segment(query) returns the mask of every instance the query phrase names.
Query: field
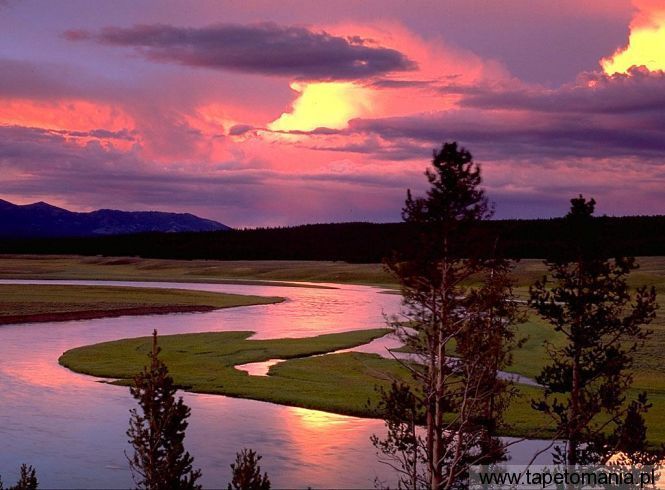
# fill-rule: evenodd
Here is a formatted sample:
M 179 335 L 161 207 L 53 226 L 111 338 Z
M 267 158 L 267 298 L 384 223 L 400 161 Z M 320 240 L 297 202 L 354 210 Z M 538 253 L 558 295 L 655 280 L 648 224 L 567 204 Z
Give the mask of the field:
M 224 261 L 147 259 L 127 257 L 32 256 L 9 255 L 0 255 L 0 279 L 91 279 L 141 281 L 169 281 L 219 283 L 263 284 L 267 281 L 290 281 L 352 283 L 378 285 L 395 285 L 395 281 L 383 268 L 381 264 L 350 264 L 343 262 L 283 261 Z M 281 285 L 297 285 L 285 283 Z
M 0 324 L 70 320 L 107 317 L 111 316 L 201 311 L 238 306 L 245 306 L 280 302 L 283 298 L 253 296 L 173 289 L 145 288 L 135 288 L 104 286 L 0 284 Z
M 144 281 L 167 281 L 221 283 L 229 282 L 258 283 L 265 281 L 292 281 L 349 283 L 396 287 L 397 281 L 379 263 L 361 264 L 351 264 L 344 262 L 320 261 L 232 261 L 149 259 L 134 257 L 104 257 L 25 255 L 0 255 L 0 279 L 70 279 Z M 631 286 L 646 284 L 657 286 L 659 294 L 665 294 L 665 257 L 639 257 L 640 269 L 630 276 Z M 541 260 L 525 259 L 517 263 L 514 276 L 519 294 L 526 296 L 529 285 L 545 273 L 545 268 Z
M 0 256 L 0 278 L 71 279 L 110 279 L 199 282 L 271 281 L 302 281 L 371 284 L 395 288 L 395 282 L 380 264 L 350 264 L 334 262 L 278 261 L 238 262 L 160 260 L 133 258 Z M 242 373 L 225 372 L 224 376 L 233 376 L 233 383 L 220 382 L 216 388 L 188 382 L 182 385 L 211 392 L 222 392 L 235 396 L 248 396 L 282 403 L 316 407 L 337 412 L 371 416 L 364 402 L 374 396 L 373 386 L 383 378 L 379 373 L 396 368 L 390 361 L 366 354 L 337 354 L 331 356 L 294 359 L 272 368 L 270 377 L 257 379 Z M 645 389 L 654 405 L 647 417 L 651 441 L 665 442 L 665 257 L 639 257 L 641 268 L 632 274 L 629 281 L 632 287 L 645 284 L 657 287 L 659 303 L 664 306 L 660 309 L 656 321 L 649 327 L 654 331 L 649 341 L 639 352 L 634 365 L 634 393 Z M 528 339 L 523 347 L 515 353 L 513 366 L 508 370 L 534 378 L 547 361 L 543 344 L 545 340 L 560 341 L 543 321 L 532 314 L 526 323 L 520 326 L 520 333 Z M 512 434 L 543 435 L 547 429 L 545 422 L 529 406 L 529 401 L 536 393 L 537 389 L 521 386 L 522 398 L 511 406 L 509 420 L 513 423 Z M 523 260 L 517 265 L 514 276 L 518 295 L 525 299 L 528 294 L 528 286 L 546 272 L 541 260 Z M 301 399 L 298 391 L 285 388 L 288 383 L 316 383 L 325 380 L 321 389 L 329 394 L 322 399 L 317 393 L 303 392 Z M 334 376 L 339 376 L 349 385 L 334 385 Z M 121 373 L 107 372 L 112 378 Z M 265 358 L 257 352 L 257 359 Z M 178 366 L 173 370 L 178 377 Z M 88 365 L 85 369 L 98 369 Z M 249 388 L 241 388 L 245 382 Z

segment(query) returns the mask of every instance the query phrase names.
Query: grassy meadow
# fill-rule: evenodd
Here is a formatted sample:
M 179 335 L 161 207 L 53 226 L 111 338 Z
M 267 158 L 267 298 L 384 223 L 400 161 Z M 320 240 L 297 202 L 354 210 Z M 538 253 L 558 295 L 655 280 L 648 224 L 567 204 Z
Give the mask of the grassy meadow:
M 266 284 L 275 285 L 274 280 L 285 286 L 300 286 L 287 281 L 351 283 L 385 286 L 396 285 L 395 281 L 383 268 L 381 264 L 349 264 L 344 262 L 320 261 L 227 261 L 148 259 L 128 257 L 37 256 L 21 255 L 0 255 L 0 279 L 44 279 L 150 281 L 165 281 L 219 283 Z

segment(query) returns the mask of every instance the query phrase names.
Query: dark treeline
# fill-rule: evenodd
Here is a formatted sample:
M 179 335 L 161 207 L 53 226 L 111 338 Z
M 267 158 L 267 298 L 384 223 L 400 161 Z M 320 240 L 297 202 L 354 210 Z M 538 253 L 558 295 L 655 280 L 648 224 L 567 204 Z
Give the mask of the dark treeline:
M 335 260 L 353 262 L 380 262 L 394 250 L 404 248 L 412 235 L 406 223 L 339 223 L 305 225 L 290 227 L 191 233 L 151 233 L 97 237 L 10 239 L 0 239 L 0 253 L 105 255 L 110 256 L 137 256 L 150 258 L 242 260 Z M 503 220 L 485 221 L 480 224 L 478 243 L 485 247 L 493 247 L 498 243 L 499 250 L 504 256 L 512 258 L 540 258 L 554 255 L 566 238 L 562 218 L 536 220 Z M 597 217 L 597 222 L 612 253 L 623 255 L 665 255 L 665 216 L 631 216 L 627 217 Z M 499 237 L 498 242 L 491 237 Z

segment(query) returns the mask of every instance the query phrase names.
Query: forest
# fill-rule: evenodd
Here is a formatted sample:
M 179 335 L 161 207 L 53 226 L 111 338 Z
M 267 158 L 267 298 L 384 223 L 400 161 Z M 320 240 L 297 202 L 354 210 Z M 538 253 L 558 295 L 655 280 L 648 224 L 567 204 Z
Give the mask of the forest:
M 324 260 L 363 263 L 379 263 L 394 250 L 408 248 L 412 235 L 408 223 L 379 223 L 354 222 L 350 223 L 313 224 L 288 227 L 263 228 L 197 233 L 149 233 L 91 237 L 14 239 L 10 238 L 0 240 L 0 254 L 65 254 L 119 256 L 136 256 L 148 258 L 236 260 Z M 569 238 L 562 218 L 526 220 L 485 220 L 470 232 L 478 235 L 478 246 L 487 248 L 486 252 L 498 252 L 506 258 L 542 258 L 552 256 Z M 611 255 L 650 256 L 665 255 L 665 216 L 632 216 L 620 217 L 598 216 L 595 221 Z

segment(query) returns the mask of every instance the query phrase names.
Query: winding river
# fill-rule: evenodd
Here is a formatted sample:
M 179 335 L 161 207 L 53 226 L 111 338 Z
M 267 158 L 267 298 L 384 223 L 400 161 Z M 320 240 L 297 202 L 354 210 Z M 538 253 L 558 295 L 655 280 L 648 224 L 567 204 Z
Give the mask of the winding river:
M 41 488 L 128 488 L 132 483 L 124 451 L 129 451 L 125 433 L 134 401 L 126 388 L 100 383 L 98 379 L 74 373 L 58 365 L 57 358 L 66 350 L 77 346 L 129 337 L 148 336 L 155 327 L 162 335 L 206 331 L 253 330 L 257 338 L 297 337 L 384 326 L 384 315 L 398 312 L 400 297 L 371 287 L 331 284 L 335 289 L 273 286 L 148 282 L 91 281 L 0 281 L 0 283 L 66 284 L 174 288 L 284 297 L 288 300 L 279 304 L 223 309 L 210 312 L 110 318 L 76 321 L 0 326 L 0 474 L 5 482 L 15 481 L 20 464 L 24 462 L 36 466 Z M 392 471 L 378 461 L 369 440 L 371 434 L 384 432 L 382 422 L 223 396 L 181 393 L 192 412 L 185 442 L 198 467 L 203 469 L 203 487 L 225 487 L 230 475 L 229 465 L 240 448 L 251 447 L 263 455 L 262 466 L 269 474 L 275 488 L 300 487 L 372 488 L 376 477 L 394 486 Z M 523 441 L 511 447 L 512 464 L 524 464 L 537 449 L 543 446 L 543 441 Z M 384 352 L 388 341 L 381 340 L 353 350 Z

